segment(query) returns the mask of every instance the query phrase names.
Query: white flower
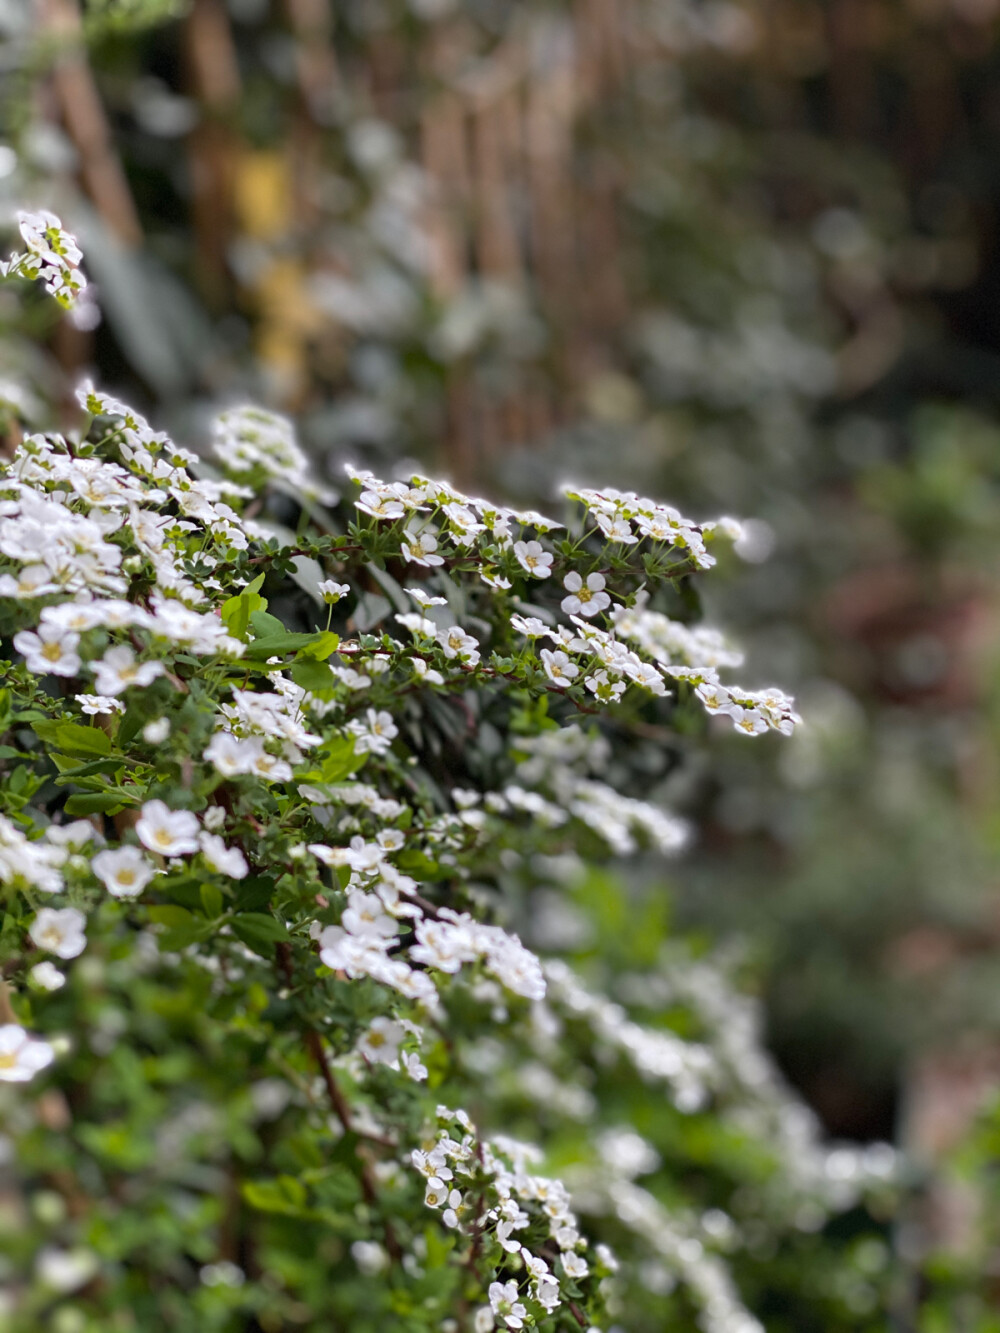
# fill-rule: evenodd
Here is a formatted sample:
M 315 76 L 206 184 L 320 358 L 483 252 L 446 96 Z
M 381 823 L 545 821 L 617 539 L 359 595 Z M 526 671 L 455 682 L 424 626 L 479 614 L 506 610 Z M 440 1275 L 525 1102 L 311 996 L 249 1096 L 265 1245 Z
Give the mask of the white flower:
M 416 636 L 428 638 L 435 636 L 436 626 L 432 620 L 415 613 L 397 613 L 395 619 L 407 629 Z
M 60 972 L 50 960 L 44 960 L 29 970 L 29 977 L 33 984 L 46 991 L 55 991 L 65 985 L 66 979 L 64 974 Z
M 325 602 L 332 605 L 350 593 L 350 585 L 342 584 L 331 579 L 318 583 L 318 590 Z
M 362 936 L 381 936 L 387 938 L 396 935 L 397 927 L 394 919 L 385 912 L 382 900 L 375 894 L 368 893 L 354 889 L 348 895 L 348 906 L 342 914 L 341 924 L 350 934 Z
M 351 1254 L 360 1271 L 368 1276 L 374 1276 L 385 1270 L 389 1262 L 388 1256 L 384 1248 L 376 1242 L 359 1240 L 352 1243 L 351 1248 Z
M 199 835 L 199 842 L 201 851 L 209 865 L 218 872 L 234 879 L 242 879 L 248 874 L 248 864 L 241 850 L 235 847 L 229 848 L 221 837 L 213 833 L 202 831 Z
M 111 895 L 120 898 L 128 898 L 138 896 L 156 873 L 154 867 L 137 847 L 129 845 L 112 850 L 103 851 L 93 858 L 91 865 L 94 872 L 102 881 Z
M 563 599 L 561 606 L 563 611 L 569 615 L 593 616 L 610 605 L 610 596 L 603 590 L 605 586 L 604 576 L 597 572 L 589 574 L 585 584 L 578 571 L 571 571 L 564 579 L 563 583 L 570 595 Z
M 761 712 L 754 708 L 740 708 L 732 711 L 735 729 L 747 735 L 757 735 L 765 732 L 768 728 L 767 720 Z
M 397 1062 L 400 1044 L 405 1036 L 405 1031 L 401 1024 L 383 1016 L 373 1019 L 367 1030 L 358 1039 L 356 1050 L 371 1063 L 380 1063 L 395 1066 Z
M 53 1247 L 46 1247 L 39 1252 L 36 1261 L 36 1270 L 40 1281 L 49 1288 L 64 1293 L 77 1290 L 91 1280 L 98 1268 L 98 1260 L 93 1251 L 83 1248 L 64 1250 Z
M 720 684 L 710 681 L 705 681 L 697 686 L 695 692 L 701 700 L 707 712 L 726 714 L 736 717 L 740 711 L 738 705 L 733 705 L 728 691 Z
M 555 1309 L 560 1303 L 558 1282 L 552 1275 L 546 1275 L 538 1280 L 535 1295 L 540 1304 L 549 1312 Z M 592 1326 L 586 1333 L 600 1333 L 600 1330 Z
M 62 909 L 44 908 L 40 909 L 30 927 L 28 933 L 35 945 L 65 960 L 77 957 L 86 948 L 85 915 L 77 909 L 71 907 Z
M 519 614 L 513 614 L 510 618 L 510 622 L 513 628 L 529 638 L 545 637 L 551 633 L 551 629 L 536 617 L 525 617 Z
M 0 1081 L 13 1082 L 27 1082 L 38 1072 L 50 1064 L 54 1058 L 54 1049 L 49 1043 L 31 1037 L 23 1028 L 16 1024 L 0 1025 Z
M 241 740 L 228 732 L 220 731 L 214 734 L 202 757 L 213 764 L 219 774 L 226 777 L 249 772 L 257 749 L 251 742 Z
M 390 749 L 392 740 L 397 736 L 398 732 L 391 715 L 387 711 L 368 708 L 365 721 L 354 721 L 348 724 L 348 728 L 355 736 L 355 752 L 359 754 L 370 752 L 377 755 L 384 754 Z
M 169 719 L 162 717 L 146 723 L 142 730 L 143 737 L 146 742 L 152 744 L 159 744 L 169 736 L 171 729 Z
M 459 626 L 452 626 L 437 632 L 436 638 L 443 650 L 446 658 L 459 660 L 470 665 L 475 665 L 480 661 L 479 646 L 478 641 Z
M 216 831 L 224 825 L 226 818 L 225 809 L 219 805 L 213 805 L 208 808 L 202 817 L 202 822 L 204 827 L 212 831 Z
M 586 1261 L 580 1256 L 572 1252 L 568 1251 L 562 1253 L 561 1260 L 564 1270 L 570 1278 L 581 1278 L 587 1276 L 589 1272 L 589 1267 Z
M 427 1067 L 422 1062 L 416 1053 L 401 1053 L 400 1059 L 404 1072 L 415 1081 L 423 1081 L 427 1079 L 428 1075 Z
M 177 856 L 199 851 L 198 837 L 199 827 L 197 817 L 189 811 L 172 811 L 163 801 L 155 800 L 143 804 L 140 818 L 136 825 L 136 833 L 140 840 L 147 848 L 164 856 Z
M 442 597 L 429 595 L 420 588 L 416 587 L 409 587 L 403 590 L 420 606 L 425 609 L 428 609 L 435 606 L 442 606 L 447 604 L 447 599 Z
M 22 631 L 13 637 L 13 647 L 24 656 L 27 667 L 32 671 L 43 675 L 50 674 L 66 677 L 74 676 L 80 670 L 81 660 L 76 651 L 80 635 L 43 623 L 37 633 Z
M 440 685 L 444 685 L 444 677 L 441 673 L 434 669 L 429 667 L 426 661 L 421 658 L 413 658 L 412 663 L 415 674 L 427 684 Z
M 505 1219 L 498 1222 L 496 1230 L 496 1238 L 503 1249 L 509 1253 L 515 1254 L 519 1252 L 522 1244 L 512 1234 L 517 1227 L 523 1224 L 514 1219 L 509 1220 Z
M 404 517 L 406 511 L 401 501 L 391 494 L 381 495 L 373 490 L 365 490 L 355 502 L 356 507 L 379 519 L 393 520 Z
M 19 572 L 0 574 L 0 597 L 16 599 L 28 599 L 58 592 L 57 586 L 52 580 L 51 573 L 44 564 L 25 565 Z
M 401 550 L 404 558 L 409 562 L 428 567 L 443 565 L 444 561 L 440 555 L 436 554 L 438 544 L 435 536 L 425 530 L 418 533 L 407 531 L 406 538 L 401 545 Z
M 610 702 L 617 701 L 624 693 L 626 687 L 624 682 L 611 678 L 606 670 L 601 670 L 592 675 L 585 678 L 585 687 L 603 702 Z
M 425 1205 L 434 1208 L 440 1207 L 447 1202 L 449 1191 L 448 1185 L 439 1176 L 432 1176 L 427 1180 L 425 1188 Z
M 80 693 L 74 696 L 76 702 L 80 704 L 81 710 L 85 715 L 111 715 L 125 712 L 124 702 L 109 696 Z
M 579 669 L 568 657 L 564 652 L 542 649 L 540 655 L 546 675 L 555 683 L 561 685 L 567 685 L 579 674 Z
M 474 1333 L 493 1333 L 495 1327 L 495 1323 L 493 1311 L 487 1307 L 481 1307 L 476 1312 L 474 1319 Z
M 553 555 L 545 550 L 539 542 L 534 540 L 526 543 L 522 541 L 516 542 L 513 547 L 513 551 L 519 563 L 529 574 L 537 578 L 542 579 L 549 577 L 552 571 Z
M 622 517 L 612 517 L 598 512 L 595 517 L 605 537 L 610 541 L 626 545 L 635 544 L 638 540 L 634 534 L 628 520 Z
M 131 686 L 145 687 L 163 673 L 163 664 L 157 661 L 137 663 L 132 648 L 122 645 L 108 650 L 102 659 L 94 664 L 95 682 L 98 693 L 115 696 Z
M 447 1201 L 448 1206 L 442 1214 L 442 1220 L 446 1226 L 453 1229 L 458 1227 L 461 1215 L 466 1209 L 462 1207 L 463 1203 L 461 1192 L 457 1189 L 451 1189 Z
M 488 1292 L 491 1307 L 494 1314 L 502 1317 L 506 1326 L 515 1330 L 523 1327 L 523 1320 L 527 1313 L 526 1307 L 517 1300 L 518 1294 L 517 1282 L 510 1280 L 504 1284 L 497 1282 L 491 1283 Z

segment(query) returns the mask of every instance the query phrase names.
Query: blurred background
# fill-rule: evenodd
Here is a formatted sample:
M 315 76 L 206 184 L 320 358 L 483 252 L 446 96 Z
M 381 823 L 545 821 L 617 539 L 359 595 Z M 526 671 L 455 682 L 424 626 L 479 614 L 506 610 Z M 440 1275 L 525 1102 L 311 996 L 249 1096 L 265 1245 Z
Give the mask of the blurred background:
M 336 482 L 346 458 L 389 472 L 410 459 L 462 485 L 541 507 L 565 480 L 640 489 L 703 517 L 724 511 L 752 519 L 734 555 L 706 589 L 708 618 L 727 625 L 748 653 L 747 683 L 794 690 L 808 725 L 789 742 L 751 744 L 727 733 L 663 777 L 653 740 L 639 758 L 659 793 L 696 822 L 698 840 L 658 892 L 678 933 L 728 949 L 765 1004 L 768 1043 L 787 1076 L 834 1136 L 898 1143 L 927 1174 L 898 1244 L 945 1295 L 922 1329 L 1000 1328 L 996 1222 L 1000 1008 L 1000 702 L 996 671 L 1000 632 L 1000 4 L 991 0 L 93 0 L 0 0 L 0 206 L 53 206 L 81 238 L 96 299 L 60 322 L 44 301 L 0 290 L 0 427 L 7 431 L 74 421 L 71 388 L 85 372 L 193 443 L 220 405 L 250 398 L 293 415 L 318 468 Z M 960 1283 L 976 1287 L 976 1324 L 957 1316 Z

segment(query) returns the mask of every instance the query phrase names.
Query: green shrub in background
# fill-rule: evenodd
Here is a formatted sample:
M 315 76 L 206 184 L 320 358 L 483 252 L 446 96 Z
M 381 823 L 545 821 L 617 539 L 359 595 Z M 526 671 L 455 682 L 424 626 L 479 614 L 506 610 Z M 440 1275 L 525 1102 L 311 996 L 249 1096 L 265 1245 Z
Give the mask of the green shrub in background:
M 699 625 L 693 578 L 714 565 L 713 545 L 741 531 L 734 519 L 694 523 L 666 505 L 612 490 L 567 489 L 565 524 L 491 503 L 418 475 L 387 482 L 351 468 L 346 501 L 313 480 L 287 420 L 251 407 L 218 416 L 211 462 L 175 444 L 127 406 L 85 383 L 78 429 L 25 437 L 0 480 L 0 632 L 7 647 L 0 788 L 2 1170 L 2 1326 L 14 1333 L 171 1329 L 703 1329 L 707 1333 L 879 1327 L 891 1274 L 881 1229 L 891 1216 L 897 1170 L 892 1149 L 824 1147 L 810 1114 L 788 1095 L 760 1045 L 755 1009 L 708 956 L 668 938 L 663 903 L 595 867 L 676 852 L 687 831 L 668 811 L 642 801 L 637 739 L 653 740 L 680 767 L 715 714 L 748 738 L 797 726 L 792 701 L 777 689 L 750 691 L 727 678 L 739 659 L 717 631 Z M 25 215 L 13 274 L 41 276 L 60 293 L 79 280 L 75 245 L 52 216 Z

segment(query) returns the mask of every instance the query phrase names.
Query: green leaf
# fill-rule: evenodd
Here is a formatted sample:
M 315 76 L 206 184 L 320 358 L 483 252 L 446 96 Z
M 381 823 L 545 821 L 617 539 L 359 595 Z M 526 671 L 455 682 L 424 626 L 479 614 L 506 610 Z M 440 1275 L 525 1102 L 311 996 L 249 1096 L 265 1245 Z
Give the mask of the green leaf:
M 103 774 L 123 773 L 123 765 L 120 758 L 107 758 L 94 760 L 83 765 L 79 765 L 76 760 L 63 755 L 51 755 L 52 759 L 60 773 L 59 784 L 73 780 Z
M 329 783 L 336 783 L 349 776 L 362 767 L 367 757 L 366 754 L 356 755 L 354 737 L 342 737 L 318 754 L 319 770 L 322 781 Z
M 286 633 L 286 627 L 277 617 L 264 610 L 251 611 L 249 619 L 250 626 L 257 638 L 272 637 Z
M 81 755 L 89 757 L 109 754 L 111 749 L 111 740 L 102 729 L 68 722 L 61 722 L 56 725 L 52 742 L 61 750 L 72 755 Z M 40 724 L 36 724 L 35 729 L 38 733 Z
M 205 915 L 210 918 L 217 918 L 223 913 L 223 897 L 221 891 L 216 885 L 209 883 L 202 883 L 200 887 L 200 895 Z
M 232 930 L 240 940 L 256 953 L 265 958 L 271 958 L 274 951 L 273 947 L 276 942 L 289 939 L 285 925 L 269 914 L 257 913 L 241 913 L 232 919 Z
M 260 1211 L 296 1216 L 303 1212 L 306 1198 L 306 1191 L 300 1182 L 289 1176 L 281 1176 L 273 1180 L 245 1182 L 242 1187 L 243 1197 L 250 1206 Z
M 319 695 L 332 691 L 335 682 L 331 670 L 324 662 L 313 660 L 305 656 L 294 661 L 289 672 L 294 682 L 304 689 Z
M 274 889 L 274 881 L 265 876 L 250 876 L 239 883 L 236 889 L 236 893 L 240 909 L 244 914 L 266 906 L 269 902 Z
M 265 575 L 262 573 L 244 588 L 241 593 L 227 600 L 221 608 L 221 616 L 230 634 L 246 641 L 250 617 L 253 612 L 266 610 L 268 600 L 259 595 L 259 589 L 263 584 Z
M 154 923 L 165 926 L 171 929 L 177 929 L 194 923 L 195 919 L 192 913 L 185 908 L 172 904 L 156 905 L 149 908 L 149 916 Z
M 306 659 L 318 661 L 325 661 L 339 646 L 339 636 L 331 631 L 323 631 L 311 637 L 311 642 L 303 647 L 298 654 L 299 659 Z
M 265 660 L 271 656 L 280 656 L 304 649 L 315 642 L 319 636 L 312 633 L 299 633 L 283 632 L 254 640 L 245 652 L 244 657 L 251 660 Z
M 116 813 L 132 802 L 123 799 L 118 790 L 92 793 L 75 793 L 67 799 L 65 806 L 66 813 L 72 815 L 84 815 L 96 813 Z

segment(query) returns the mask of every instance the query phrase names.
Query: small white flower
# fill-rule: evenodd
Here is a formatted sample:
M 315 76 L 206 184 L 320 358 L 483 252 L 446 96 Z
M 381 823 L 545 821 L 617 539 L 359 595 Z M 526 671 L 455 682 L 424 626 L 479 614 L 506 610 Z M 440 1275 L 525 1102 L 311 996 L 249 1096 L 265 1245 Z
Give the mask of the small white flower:
M 140 840 L 147 848 L 164 856 L 177 856 L 194 853 L 199 850 L 198 836 L 199 828 L 197 817 L 192 813 L 184 810 L 172 811 L 163 801 L 154 800 L 143 804 L 140 818 L 136 825 L 136 833 Z
M 53 1247 L 46 1247 L 39 1252 L 36 1261 L 36 1272 L 41 1283 L 53 1290 L 64 1293 L 74 1291 L 88 1283 L 98 1270 L 98 1260 L 93 1251 L 83 1248 L 64 1250 Z
M 112 850 L 103 851 L 93 858 L 91 865 L 94 872 L 102 881 L 111 895 L 120 898 L 129 898 L 138 896 L 156 873 L 154 867 L 137 847 L 129 845 Z
M 202 817 L 203 826 L 207 829 L 212 831 L 216 831 L 224 825 L 226 818 L 226 813 L 224 807 L 217 805 L 212 805 L 206 810 Z
M 210 832 L 202 831 L 199 835 L 199 842 L 201 851 L 209 865 L 218 872 L 234 879 L 243 879 L 248 874 L 248 864 L 241 850 L 235 847 L 227 847 L 223 839 L 219 836 Z
M 111 715 L 125 712 L 124 702 L 110 696 L 79 693 L 74 696 L 76 702 L 80 704 L 81 710 L 84 714 L 92 716 L 99 715 Z
M 409 532 L 405 534 L 406 538 L 401 545 L 401 550 L 404 558 L 409 562 L 426 567 L 441 566 L 444 562 L 443 557 L 436 554 L 438 545 L 436 536 L 425 530 L 419 533 Z
M 747 735 L 760 735 L 768 729 L 767 720 L 759 710 L 752 708 L 740 708 L 732 711 L 735 729 Z
M 625 691 L 626 685 L 620 680 L 612 679 L 606 670 L 602 670 L 585 678 L 585 685 L 587 689 L 603 702 L 614 702 L 621 698 Z
M 350 594 L 350 585 L 342 584 L 331 579 L 318 583 L 318 589 L 324 601 L 331 605 Z
M 437 1176 L 433 1176 L 427 1180 L 425 1188 L 425 1205 L 434 1208 L 442 1207 L 447 1201 L 449 1189 L 445 1181 Z
M 384 1248 L 376 1242 L 359 1240 L 352 1243 L 351 1248 L 351 1254 L 360 1271 L 368 1276 L 374 1276 L 385 1270 L 389 1262 L 388 1256 Z
M 214 734 L 202 757 L 213 764 L 219 774 L 225 777 L 229 777 L 249 772 L 253 761 L 255 749 L 251 742 L 241 740 L 228 732 L 220 731 Z
M 28 931 L 30 937 L 36 946 L 65 960 L 77 957 L 86 947 L 85 925 L 86 919 L 83 913 L 74 908 L 55 909 L 42 907 L 37 914 Z
M 400 500 L 391 494 L 381 495 L 373 490 L 364 490 L 355 503 L 356 507 L 379 519 L 388 520 L 393 520 L 404 517 L 406 510 Z
M 32 1038 L 23 1028 L 16 1024 L 0 1025 L 0 1081 L 11 1082 L 26 1082 L 33 1078 L 36 1073 L 50 1064 L 55 1054 L 53 1047 L 43 1040 Z
M 145 687 L 163 673 L 163 664 L 157 661 L 137 663 L 132 648 L 122 645 L 108 650 L 102 659 L 94 664 L 95 682 L 98 693 L 115 696 L 131 686 Z
M 416 587 L 409 587 L 404 590 L 418 605 L 424 609 L 428 609 L 435 606 L 442 606 L 447 604 L 447 599 L 443 597 L 428 595 L 423 589 Z
M 526 543 L 522 541 L 516 542 L 513 547 L 513 551 L 519 563 L 532 576 L 541 579 L 549 577 L 552 571 L 553 554 L 544 550 L 540 542 L 532 540 Z
M 637 539 L 628 520 L 622 517 L 614 517 L 598 512 L 595 517 L 598 524 L 607 540 L 627 545 L 636 544 Z
M 494 1333 L 495 1327 L 495 1321 L 493 1311 L 487 1307 L 481 1307 L 476 1312 L 474 1319 L 474 1333 Z
M 436 638 L 442 649 L 446 658 L 459 660 L 470 665 L 475 665 L 480 661 L 479 642 L 459 626 L 451 626 L 437 632 Z
M 428 1075 L 427 1067 L 422 1062 L 418 1054 L 405 1052 L 400 1055 L 400 1060 L 404 1071 L 413 1081 L 423 1081 L 427 1079 Z
M 81 660 L 76 651 L 79 641 L 79 634 L 65 631 L 54 626 L 42 623 L 37 633 L 22 631 L 13 637 L 13 647 L 24 656 L 27 667 L 32 671 L 42 675 L 52 674 L 65 677 L 75 676 L 81 668 Z
M 542 621 L 536 617 L 525 617 L 519 614 L 515 614 L 510 616 L 510 622 L 513 628 L 529 638 L 545 637 L 551 633 L 550 628 Z
M 381 1016 L 374 1019 L 358 1040 L 356 1050 L 371 1063 L 381 1063 L 396 1066 L 400 1045 L 405 1036 L 405 1030 L 399 1022 Z
M 566 575 L 563 583 L 569 594 L 561 603 L 562 610 L 569 615 L 593 616 L 610 605 L 610 596 L 604 591 L 605 583 L 604 576 L 597 572 L 589 574 L 585 583 L 578 571 L 572 571 Z
M 162 717 L 148 723 L 143 727 L 142 734 L 145 741 L 151 744 L 159 744 L 169 736 L 171 729 L 169 719 Z
M 56 991 L 66 984 L 66 976 L 58 970 L 50 960 L 44 960 L 29 970 L 30 981 L 41 989 L 48 991 Z
M 697 686 L 695 692 L 701 700 L 707 712 L 735 716 L 741 711 L 737 705 L 733 705 L 728 690 L 717 682 L 705 681 Z
M 491 1283 L 488 1292 L 490 1302 L 493 1313 L 502 1317 L 506 1327 L 517 1330 L 523 1327 L 523 1320 L 527 1313 L 525 1306 L 517 1300 L 518 1292 L 517 1284 L 513 1279 L 503 1284 L 496 1282 Z
M 589 1267 L 585 1259 L 575 1253 L 568 1251 L 562 1253 L 561 1260 L 564 1270 L 570 1278 L 581 1278 L 587 1276 L 589 1272 Z
M 568 685 L 579 673 L 579 669 L 568 657 L 564 652 L 542 649 L 540 655 L 546 675 L 557 685 Z

